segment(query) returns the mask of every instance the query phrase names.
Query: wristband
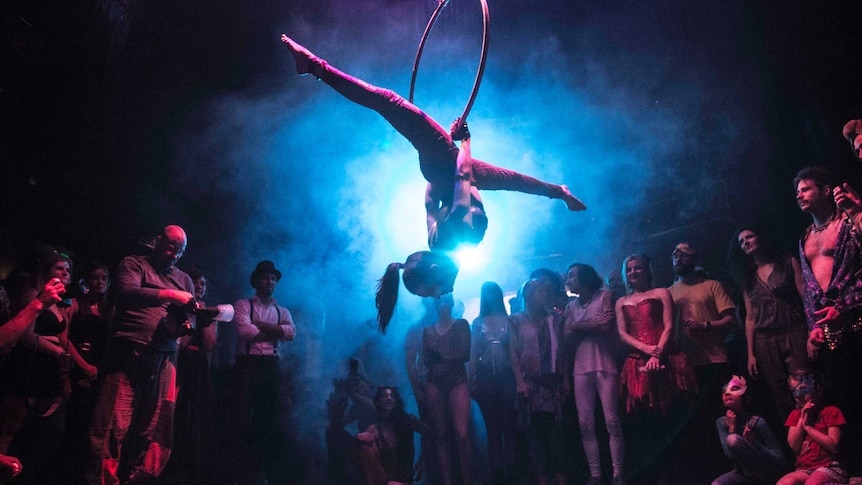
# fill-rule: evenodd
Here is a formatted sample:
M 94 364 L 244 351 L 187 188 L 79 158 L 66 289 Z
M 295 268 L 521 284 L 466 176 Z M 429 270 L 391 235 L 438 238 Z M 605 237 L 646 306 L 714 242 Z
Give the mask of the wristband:
M 706 323 L 706 330 L 711 330 L 712 328 L 712 322 L 708 320 L 704 323 Z

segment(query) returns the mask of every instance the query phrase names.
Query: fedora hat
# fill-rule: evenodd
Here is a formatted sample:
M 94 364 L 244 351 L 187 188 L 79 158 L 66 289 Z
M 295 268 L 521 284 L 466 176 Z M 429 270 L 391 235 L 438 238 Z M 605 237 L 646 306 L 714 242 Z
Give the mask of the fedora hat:
M 276 281 L 279 281 L 281 279 L 282 273 L 277 269 L 272 261 L 267 260 L 263 260 L 258 263 L 255 269 L 251 274 L 250 279 L 250 283 L 253 288 L 255 288 L 255 282 L 262 274 L 269 273 L 276 275 Z

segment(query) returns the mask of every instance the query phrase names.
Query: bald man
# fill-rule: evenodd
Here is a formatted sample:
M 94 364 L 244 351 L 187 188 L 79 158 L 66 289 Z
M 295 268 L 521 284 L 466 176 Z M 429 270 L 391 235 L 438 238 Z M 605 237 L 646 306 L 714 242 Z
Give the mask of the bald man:
M 173 416 L 176 397 L 176 371 L 178 324 L 172 317 L 176 312 L 168 313 L 169 305 L 186 306 L 193 298 L 193 283 L 189 275 L 174 267 L 186 249 L 187 239 L 185 231 L 179 226 L 172 225 L 164 228 L 157 237 L 153 250 L 145 256 L 128 256 L 122 260 L 116 273 L 116 315 L 114 323 L 115 333 L 110 341 L 101 370 L 105 376 L 90 433 L 94 462 L 90 465 L 88 484 L 151 483 L 161 473 L 168 461 L 173 429 Z

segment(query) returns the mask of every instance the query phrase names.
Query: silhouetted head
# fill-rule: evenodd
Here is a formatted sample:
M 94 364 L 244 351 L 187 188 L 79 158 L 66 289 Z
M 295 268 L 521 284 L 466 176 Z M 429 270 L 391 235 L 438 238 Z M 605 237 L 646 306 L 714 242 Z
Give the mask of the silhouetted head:
M 564 308 L 567 302 L 567 297 L 565 289 L 565 281 L 562 274 L 550 269 L 542 267 L 532 271 L 530 275 L 530 279 L 536 279 L 545 281 L 549 286 L 548 290 L 549 294 L 549 299 L 548 308 L 555 308 L 560 309 Z
M 482 316 L 496 314 L 506 314 L 506 310 L 503 298 L 503 292 L 501 288 L 496 282 L 484 282 L 481 288 L 480 297 L 480 307 L 479 316 Z
M 539 277 L 528 280 L 523 287 L 524 311 L 534 314 L 539 314 L 552 311 L 555 301 L 555 291 L 553 283 L 545 277 Z
M 618 298 L 624 296 L 627 292 L 625 284 L 623 280 L 622 273 L 621 271 L 615 269 L 608 271 L 605 277 L 605 283 L 607 287 L 613 294 L 614 298 Z
M 566 285 L 567 289 L 571 292 L 580 295 L 583 293 L 593 294 L 602 287 L 602 281 L 595 269 L 589 265 L 581 263 L 574 263 L 569 266 L 567 274 Z
M 192 279 L 195 299 L 199 301 L 203 301 L 207 292 L 208 280 L 199 267 L 193 265 L 187 272 Z

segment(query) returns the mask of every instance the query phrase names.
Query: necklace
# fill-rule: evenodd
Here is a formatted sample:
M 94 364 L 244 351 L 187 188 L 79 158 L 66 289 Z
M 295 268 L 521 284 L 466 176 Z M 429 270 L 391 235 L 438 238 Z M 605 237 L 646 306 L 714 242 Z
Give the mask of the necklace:
M 825 222 L 822 226 L 818 226 L 813 222 L 811 226 L 811 231 L 815 233 L 821 232 L 828 228 L 831 223 L 836 220 L 836 215 L 834 212 Z

